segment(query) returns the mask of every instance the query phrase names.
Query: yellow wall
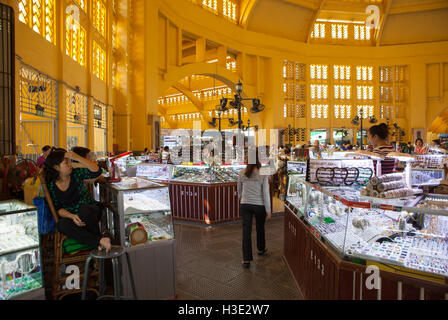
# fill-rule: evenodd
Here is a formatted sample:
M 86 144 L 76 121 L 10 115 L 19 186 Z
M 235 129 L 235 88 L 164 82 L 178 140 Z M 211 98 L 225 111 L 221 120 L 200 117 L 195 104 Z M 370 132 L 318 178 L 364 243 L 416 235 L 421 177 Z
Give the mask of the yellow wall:
M 18 0 L 0 0 L 0 2 L 12 6 L 16 14 L 15 28 L 16 50 L 16 77 L 17 81 L 16 88 L 20 88 L 18 81 L 20 77 L 19 70 L 21 63 L 27 64 L 40 72 L 57 80 L 59 85 L 58 100 L 58 130 L 57 145 L 64 148 L 67 146 L 66 109 L 66 89 L 79 87 L 80 93 L 88 97 L 88 126 L 89 130 L 88 137 L 88 147 L 94 151 L 93 108 L 93 99 L 109 106 L 114 104 L 111 88 L 111 55 L 107 57 L 106 76 L 106 83 L 100 80 L 90 72 L 91 68 L 91 47 L 87 45 L 87 63 L 85 68 L 65 54 L 65 8 L 70 1 L 55 0 L 55 7 L 56 16 L 55 23 L 55 44 L 51 43 L 35 32 L 28 26 L 18 20 Z M 18 128 L 20 124 L 19 93 L 17 90 L 16 101 L 17 110 L 16 114 L 17 118 L 16 123 Z M 86 27 L 88 43 L 94 32 L 90 19 Z M 112 151 L 112 129 L 108 137 L 108 151 Z M 111 32 L 106 35 L 107 51 L 110 50 Z M 89 7 L 88 16 L 91 16 L 92 0 L 88 0 Z M 112 22 L 110 18 L 107 25 L 111 27 Z M 109 1 L 108 13 L 112 12 Z M 16 130 L 18 139 L 21 130 Z
M 109 130 L 108 150 L 112 152 L 112 143 L 118 144 L 120 150 L 141 150 L 154 147 L 153 121 L 147 117 L 180 112 L 196 111 L 198 107 L 192 104 L 176 110 L 163 110 L 158 108 L 158 99 L 186 76 L 201 74 L 216 77 L 231 88 L 240 78 L 244 85 L 244 94 L 249 97 L 259 97 L 267 108 L 262 114 L 250 115 L 252 123 L 266 129 L 285 128 L 290 124 L 297 127 L 316 128 L 353 128 L 349 121 L 336 121 L 332 116 L 324 121 L 311 119 L 309 107 L 311 102 L 307 100 L 307 117 L 302 120 L 285 119 L 283 115 L 284 102 L 282 69 L 284 60 L 296 61 L 307 65 L 307 77 L 309 77 L 309 64 L 324 64 L 371 65 L 378 71 L 379 66 L 409 65 L 409 99 L 407 116 L 395 121 L 405 128 L 410 141 L 413 128 L 429 128 L 438 115 L 448 106 L 448 42 L 444 41 L 388 46 L 356 46 L 316 44 L 296 41 L 248 30 L 210 13 L 198 6 L 183 0 L 119 0 L 116 15 L 112 10 L 112 1 L 108 0 L 107 47 L 108 62 L 106 82 L 102 82 L 89 72 L 91 66 L 82 67 L 65 54 L 64 11 L 66 0 L 56 2 L 58 11 L 56 45 L 51 44 L 22 23 L 16 22 L 16 54 L 26 63 L 60 81 L 59 104 L 60 109 L 59 134 L 59 144 L 64 147 L 66 140 L 65 102 L 65 86 L 79 87 L 81 92 L 89 97 L 89 114 L 92 114 L 93 99 L 114 107 L 113 117 L 108 120 L 114 124 L 114 130 Z M 183 58 L 182 39 L 184 33 L 196 35 L 195 54 Z M 236 54 L 237 68 L 235 73 L 225 69 L 225 58 L 228 50 Z M 89 147 L 94 148 L 93 120 L 89 120 Z M 112 45 L 112 23 L 116 20 L 117 46 Z M 185 124 L 167 121 L 165 127 L 180 128 Z M 112 85 L 112 66 L 116 65 L 116 84 Z M 205 61 L 218 57 L 218 67 Z M 217 45 L 215 49 L 207 51 L 207 45 L 210 41 Z M 0 0 L 16 8 L 17 1 Z M 89 39 L 93 33 L 91 25 L 87 30 Z M 375 106 L 379 105 L 377 92 Z M 403 31 L 399 26 L 397 32 Z M 376 114 L 379 119 L 378 108 Z

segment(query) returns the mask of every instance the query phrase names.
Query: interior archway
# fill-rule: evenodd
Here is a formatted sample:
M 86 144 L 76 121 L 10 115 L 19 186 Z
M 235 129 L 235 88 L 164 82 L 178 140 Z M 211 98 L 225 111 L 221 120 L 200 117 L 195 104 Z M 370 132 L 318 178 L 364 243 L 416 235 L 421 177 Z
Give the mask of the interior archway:
M 187 76 L 173 84 L 159 97 L 159 114 L 162 119 L 162 129 L 193 129 L 193 121 L 201 121 L 201 129 L 205 129 L 219 128 L 219 114 L 215 111 L 220 105 L 221 98 L 233 98 L 235 85 L 233 80 L 237 79 L 235 74 L 231 73 L 234 79 L 229 79 L 218 74 L 202 73 L 204 74 L 195 74 Z M 229 119 L 237 120 L 237 110 L 231 109 L 221 114 L 221 129 L 223 130 L 236 128 Z M 245 122 L 250 119 L 247 107 L 244 107 L 241 119 Z
M 443 134 L 448 132 L 448 105 L 433 121 L 428 130 L 428 141 L 435 140 L 433 139 L 438 139 L 439 134 Z

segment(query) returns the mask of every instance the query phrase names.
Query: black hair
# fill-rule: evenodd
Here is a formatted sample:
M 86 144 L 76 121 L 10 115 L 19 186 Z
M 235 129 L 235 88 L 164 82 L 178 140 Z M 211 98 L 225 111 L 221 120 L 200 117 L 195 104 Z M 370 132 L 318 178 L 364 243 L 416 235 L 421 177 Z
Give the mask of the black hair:
M 59 178 L 59 172 L 53 168 L 55 167 L 53 166 L 59 165 L 63 162 L 65 158 L 66 150 L 57 148 L 57 149 L 53 147 L 51 152 L 46 159 L 44 166 L 44 170 L 46 182 L 48 183 L 57 181 Z
M 164 151 L 169 151 L 169 147 L 167 146 L 165 146 L 164 149 Z
M 48 145 L 47 145 L 42 148 L 42 152 L 46 152 L 52 148 Z
M 81 147 L 77 146 L 79 147 L 76 147 L 72 148 L 72 151 L 83 158 L 86 158 L 87 156 L 91 151 L 91 150 L 87 148 Z
M 245 171 L 245 174 L 247 178 L 251 178 L 252 175 L 255 168 L 259 169 L 261 168 L 261 164 L 259 158 L 259 152 L 258 148 L 255 150 L 256 154 L 256 164 L 248 164 Z
M 382 139 L 385 140 L 389 137 L 389 129 L 387 124 L 383 123 L 375 126 L 373 126 L 369 129 L 369 133 L 374 137 L 375 136 L 377 136 Z
M 423 139 L 419 138 L 417 138 L 415 142 L 416 145 L 418 142 L 419 141 L 421 141 L 423 145 L 424 143 Z

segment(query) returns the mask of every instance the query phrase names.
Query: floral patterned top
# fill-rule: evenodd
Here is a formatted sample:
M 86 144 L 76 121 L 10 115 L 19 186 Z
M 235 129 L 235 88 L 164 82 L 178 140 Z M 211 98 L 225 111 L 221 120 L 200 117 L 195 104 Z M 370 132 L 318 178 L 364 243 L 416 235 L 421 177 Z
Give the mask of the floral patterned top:
M 85 186 L 84 180 L 89 179 L 93 179 L 99 177 L 102 173 L 101 169 L 97 172 L 91 172 L 90 170 L 83 168 L 77 168 L 72 170 L 69 188 L 64 192 L 58 188 L 55 181 L 48 183 L 48 188 L 56 210 L 57 211 L 63 208 L 73 214 L 78 215 L 80 207 L 84 204 L 93 205 L 95 202 Z M 88 245 L 80 243 L 73 239 L 66 239 L 63 244 L 63 253 L 71 255 L 93 249 Z
M 102 173 L 101 169 L 97 172 L 92 172 L 85 168 L 77 168 L 72 170 L 70 184 L 67 190 L 63 192 L 57 186 L 55 181 L 48 184 L 49 191 L 56 210 L 57 211 L 63 208 L 73 214 L 78 215 L 80 207 L 84 204 L 91 205 L 96 203 L 88 191 L 84 184 L 84 180 L 98 178 Z

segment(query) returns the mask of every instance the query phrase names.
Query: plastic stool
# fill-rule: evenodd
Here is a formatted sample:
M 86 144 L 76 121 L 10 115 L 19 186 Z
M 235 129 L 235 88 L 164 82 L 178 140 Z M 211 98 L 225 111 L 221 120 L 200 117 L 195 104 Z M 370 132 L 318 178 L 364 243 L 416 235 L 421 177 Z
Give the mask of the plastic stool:
M 85 267 L 85 271 L 82 294 L 82 300 L 85 300 L 86 296 L 89 267 L 90 261 L 93 259 L 98 259 L 100 263 L 100 274 L 99 295 L 98 300 L 106 298 L 113 298 L 116 300 L 121 300 L 130 299 L 137 300 L 135 286 L 132 269 L 130 262 L 129 255 L 122 247 L 112 247 L 110 252 L 108 254 L 105 250 L 99 251 L 96 249 L 91 252 L 89 257 L 86 261 Z M 131 285 L 133 297 L 132 298 L 126 297 L 121 296 L 122 292 L 122 283 L 120 279 L 120 275 L 122 268 L 121 259 L 119 258 L 125 254 L 127 262 Z M 113 270 L 114 288 L 114 296 L 108 296 L 104 295 L 105 288 L 104 269 L 104 261 L 111 258 Z

